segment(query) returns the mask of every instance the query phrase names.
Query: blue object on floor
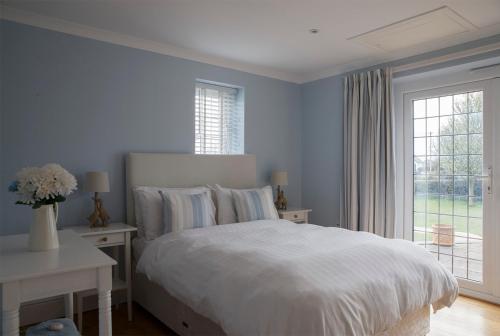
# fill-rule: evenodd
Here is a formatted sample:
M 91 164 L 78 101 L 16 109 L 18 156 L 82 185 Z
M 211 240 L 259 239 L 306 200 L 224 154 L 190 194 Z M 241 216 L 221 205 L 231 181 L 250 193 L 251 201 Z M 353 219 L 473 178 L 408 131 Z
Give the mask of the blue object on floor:
M 71 319 L 65 318 L 61 319 L 55 319 L 46 321 L 34 326 L 28 328 L 26 332 L 26 336 L 81 336 L 77 329 L 74 323 Z M 61 330 L 57 331 L 53 331 L 49 329 L 49 326 L 54 323 L 60 323 L 64 326 Z

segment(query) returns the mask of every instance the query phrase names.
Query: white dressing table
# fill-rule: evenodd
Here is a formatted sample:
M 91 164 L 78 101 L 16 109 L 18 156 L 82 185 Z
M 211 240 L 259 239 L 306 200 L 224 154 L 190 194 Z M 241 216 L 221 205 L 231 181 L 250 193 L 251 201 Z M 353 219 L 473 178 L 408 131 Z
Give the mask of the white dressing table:
M 19 336 L 19 307 L 22 302 L 66 294 L 66 316 L 72 318 L 72 293 L 95 288 L 98 293 L 99 315 L 99 335 L 104 336 L 112 335 L 111 302 L 110 292 L 112 287 L 112 267 L 117 262 L 71 230 L 63 230 L 58 232 L 60 249 L 41 252 L 32 252 L 28 250 L 28 234 L 0 236 L 0 277 L 2 320 L 2 335 L 9 336 Z

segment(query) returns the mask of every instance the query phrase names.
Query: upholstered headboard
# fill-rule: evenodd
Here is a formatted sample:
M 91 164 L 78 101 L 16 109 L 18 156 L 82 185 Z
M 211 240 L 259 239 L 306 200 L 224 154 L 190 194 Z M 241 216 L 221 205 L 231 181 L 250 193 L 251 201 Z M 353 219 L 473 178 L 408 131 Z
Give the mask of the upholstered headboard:
M 190 187 L 211 184 L 215 184 L 235 188 L 241 188 L 256 187 L 256 160 L 254 155 L 205 155 L 162 153 L 129 153 L 127 157 L 126 168 L 127 212 L 127 224 L 135 226 L 135 215 L 132 188 L 138 186 L 181 187 Z

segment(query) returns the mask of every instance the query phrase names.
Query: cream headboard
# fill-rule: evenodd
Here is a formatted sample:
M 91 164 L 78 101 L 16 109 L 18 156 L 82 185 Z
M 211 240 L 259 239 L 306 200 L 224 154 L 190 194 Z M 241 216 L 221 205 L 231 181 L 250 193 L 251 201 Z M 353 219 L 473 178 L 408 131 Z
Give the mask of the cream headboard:
M 126 167 L 127 213 L 127 224 L 135 226 L 134 202 L 132 188 L 136 186 L 181 187 L 190 187 L 211 184 L 215 184 L 235 188 L 243 188 L 256 187 L 256 160 L 254 155 L 205 155 L 162 153 L 129 153 L 127 158 Z

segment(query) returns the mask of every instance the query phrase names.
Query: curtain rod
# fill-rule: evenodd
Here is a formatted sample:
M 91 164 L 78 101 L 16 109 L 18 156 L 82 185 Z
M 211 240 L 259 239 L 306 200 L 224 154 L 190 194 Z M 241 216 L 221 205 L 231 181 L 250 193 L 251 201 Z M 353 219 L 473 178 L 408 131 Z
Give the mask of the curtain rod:
M 393 73 L 396 73 L 420 68 L 446 62 L 460 59 L 481 54 L 493 51 L 500 50 L 500 42 L 497 42 L 483 46 L 465 50 L 441 56 L 431 58 L 416 62 L 393 67 Z

